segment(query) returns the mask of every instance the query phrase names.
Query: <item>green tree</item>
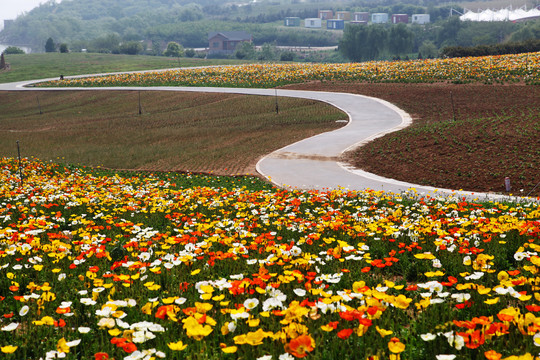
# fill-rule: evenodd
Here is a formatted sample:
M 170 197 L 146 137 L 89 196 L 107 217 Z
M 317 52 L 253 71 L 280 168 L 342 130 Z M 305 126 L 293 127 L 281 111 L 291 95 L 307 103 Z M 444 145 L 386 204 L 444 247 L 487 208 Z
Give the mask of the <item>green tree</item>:
M 64 43 L 62 43 L 61 45 L 60 43 L 59 49 L 60 53 L 67 53 L 69 52 L 68 45 Z
M 540 21 L 530 21 L 522 25 L 522 27 L 513 33 L 510 38 L 510 41 L 514 42 L 521 41 L 531 40 L 536 39 L 540 39 Z
M 8 46 L 3 52 L 3 54 L 9 55 L 10 54 L 25 54 L 25 52 L 21 49 L 17 47 L 13 46 Z
M 179 44 L 175 42 L 170 42 L 167 44 L 167 48 L 164 52 L 163 55 L 169 57 L 179 57 L 183 56 L 184 52 L 184 48 Z
M 49 53 L 52 52 L 56 52 L 56 46 L 53 39 L 50 37 L 49 37 L 46 42 L 45 47 L 45 52 Z
M 89 50 L 96 52 L 106 52 L 108 53 L 118 51 L 120 42 L 121 40 L 119 35 L 115 33 L 111 33 L 106 35 L 105 35 L 95 39 L 90 43 Z
M 2 70 L 6 68 L 6 63 L 4 54 L 3 52 L 0 56 L 0 70 Z
M 193 58 L 196 54 L 195 50 L 193 49 L 189 49 L 185 50 L 185 56 L 189 58 Z
M 386 29 L 383 25 L 373 25 L 369 26 L 369 30 L 367 39 L 366 43 L 367 49 L 367 60 L 373 60 L 378 59 L 385 49 L 388 39 L 388 33 Z
M 458 16 L 454 16 L 447 21 L 443 23 L 437 35 L 437 44 L 439 47 L 456 45 L 457 43 L 456 41 L 458 33 L 461 29 L 462 25 L 461 21 Z
M 419 48 L 419 52 L 422 56 L 424 58 L 436 58 L 438 55 L 438 50 L 435 44 L 431 41 L 425 40 Z
M 236 51 L 235 53 L 235 57 L 239 59 L 255 59 L 256 55 L 256 52 L 253 44 L 249 42 L 243 42 L 240 46 Z
M 140 53 L 144 50 L 142 45 L 140 42 L 134 41 L 130 41 L 124 43 L 120 45 L 120 53 L 125 54 L 132 55 L 136 55 Z
M 294 53 L 290 51 L 285 51 L 280 54 L 280 61 L 293 61 L 294 59 Z
M 404 23 L 399 23 L 398 25 L 392 26 L 388 35 L 388 44 L 389 50 L 392 54 L 397 55 L 409 53 L 411 52 L 414 44 L 414 34 L 407 27 Z
M 273 60 L 277 57 L 276 56 L 275 46 L 271 44 L 267 43 L 266 43 L 262 45 L 261 50 L 258 55 L 258 59 L 261 60 Z
M 364 60 L 367 56 L 366 51 L 366 42 L 368 35 L 368 27 L 366 26 L 354 24 L 348 24 L 344 30 L 343 36 L 339 43 L 339 49 L 342 54 L 347 58 L 353 61 L 360 61 Z

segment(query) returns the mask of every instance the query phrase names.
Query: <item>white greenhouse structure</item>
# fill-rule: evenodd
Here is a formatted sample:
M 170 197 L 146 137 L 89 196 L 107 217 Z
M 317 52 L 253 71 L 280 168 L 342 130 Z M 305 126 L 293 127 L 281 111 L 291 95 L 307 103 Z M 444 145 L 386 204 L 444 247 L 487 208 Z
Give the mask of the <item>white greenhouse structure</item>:
M 508 9 L 492 10 L 488 9 L 477 12 L 471 11 L 466 9 L 464 14 L 460 16 L 460 20 L 465 21 L 513 21 L 511 22 L 521 21 L 538 18 L 540 18 L 540 9 L 534 8 L 528 11 L 522 8 L 514 10 Z

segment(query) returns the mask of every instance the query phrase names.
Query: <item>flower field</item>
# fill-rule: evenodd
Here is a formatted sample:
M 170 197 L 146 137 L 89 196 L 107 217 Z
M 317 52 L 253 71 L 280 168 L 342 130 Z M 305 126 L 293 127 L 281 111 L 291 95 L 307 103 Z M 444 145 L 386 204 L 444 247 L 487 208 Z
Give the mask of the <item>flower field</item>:
M 25 159 L 21 184 L 18 163 L 13 159 L 0 159 L 0 347 L 2 359 L 282 359 L 533 359 L 540 350 L 539 204 L 475 203 L 456 198 L 419 197 L 414 191 L 399 195 L 370 191 L 301 192 L 280 190 L 252 178 L 224 178 L 176 174 L 106 173 Z
M 461 83 L 468 82 L 503 83 L 522 81 L 526 83 L 538 84 L 540 80 L 540 53 L 463 58 L 383 62 L 374 62 L 339 64 L 264 64 L 210 67 L 193 69 L 183 69 L 145 73 L 132 73 L 47 82 L 36 86 L 75 86 L 79 87 L 100 86 L 207 86 L 232 87 L 272 87 L 315 80 L 324 81 L 404 82 L 409 83 L 426 83 L 446 81 Z

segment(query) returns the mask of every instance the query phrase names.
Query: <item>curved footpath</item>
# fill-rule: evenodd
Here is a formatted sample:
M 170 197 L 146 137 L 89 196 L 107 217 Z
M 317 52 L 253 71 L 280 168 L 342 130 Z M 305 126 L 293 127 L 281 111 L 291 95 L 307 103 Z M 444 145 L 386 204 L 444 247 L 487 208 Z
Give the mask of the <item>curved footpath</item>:
M 277 96 L 312 99 L 328 103 L 346 112 L 349 117 L 347 125 L 339 129 L 305 139 L 275 151 L 261 159 L 257 165 L 257 171 L 279 186 L 290 188 L 323 190 L 337 189 L 363 190 L 368 189 L 399 193 L 415 191 L 419 194 L 429 194 L 433 196 L 446 196 L 451 195 L 472 199 L 500 201 L 505 200 L 517 201 L 520 199 L 503 195 L 458 191 L 422 186 L 386 178 L 351 167 L 339 162 L 339 157 L 345 152 L 387 133 L 399 130 L 409 125 L 412 121 L 409 115 L 395 106 L 383 100 L 354 94 L 278 89 Z M 14 83 L 0 84 L 0 91 L 60 90 L 65 91 L 81 90 L 162 91 L 207 92 L 232 93 L 252 95 L 276 96 L 276 89 L 185 87 L 110 87 L 88 88 L 39 88 L 25 87 L 38 81 L 26 81 Z

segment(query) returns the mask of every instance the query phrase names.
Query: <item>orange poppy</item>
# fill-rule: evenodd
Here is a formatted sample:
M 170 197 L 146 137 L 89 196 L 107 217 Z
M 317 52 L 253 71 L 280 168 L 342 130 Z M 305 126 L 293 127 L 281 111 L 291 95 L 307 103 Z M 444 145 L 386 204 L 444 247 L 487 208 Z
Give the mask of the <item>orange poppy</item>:
M 486 351 L 484 354 L 486 358 L 486 359 L 491 360 L 500 360 L 502 356 L 502 354 L 495 352 L 497 351 L 491 350 L 490 351 Z
M 313 338 L 309 335 L 301 335 L 296 338 L 291 340 L 285 347 L 285 351 L 296 357 L 301 358 L 306 357 L 314 348 L 315 342 Z

